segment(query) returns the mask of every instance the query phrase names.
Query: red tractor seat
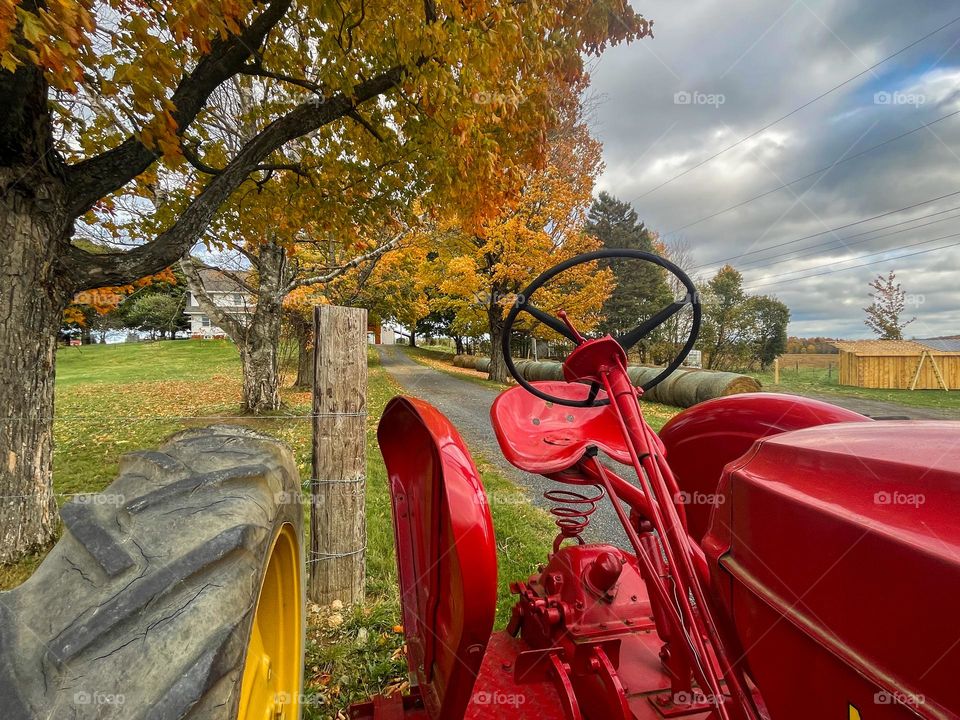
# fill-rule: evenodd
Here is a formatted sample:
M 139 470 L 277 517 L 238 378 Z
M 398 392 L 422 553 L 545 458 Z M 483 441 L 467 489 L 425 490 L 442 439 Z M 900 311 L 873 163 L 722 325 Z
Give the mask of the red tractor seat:
M 504 457 L 513 465 L 527 472 L 544 475 L 560 472 L 575 465 L 589 447 L 596 447 L 613 459 L 623 464 L 630 464 L 631 459 L 615 413 L 611 411 L 610 405 L 581 408 L 561 406 L 536 397 L 520 386 L 503 391 L 492 404 L 491 421 Z M 537 389 L 563 399 L 585 400 L 589 392 L 589 386 L 581 383 L 569 383 L 562 381 L 543 381 L 531 383 Z M 607 396 L 601 391 L 597 397 L 602 400 Z

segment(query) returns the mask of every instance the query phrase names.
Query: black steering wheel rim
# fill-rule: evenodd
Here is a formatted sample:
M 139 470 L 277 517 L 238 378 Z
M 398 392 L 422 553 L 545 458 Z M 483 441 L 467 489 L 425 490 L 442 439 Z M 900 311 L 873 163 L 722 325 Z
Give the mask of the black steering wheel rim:
M 702 318 L 702 310 L 698 292 L 692 280 L 679 266 L 655 254 L 635 249 L 615 249 L 611 248 L 580 254 L 556 265 L 540 274 L 518 295 L 505 320 L 501 349 L 508 372 L 528 392 L 547 401 L 570 407 L 592 407 L 609 404 L 609 398 L 596 399 L 597 387 L 593 390 L 587 400 L 570 400 L 549 395 L 539 390 L 524 378 L 514 364 L 510 351 L 510 342 L 514 325 L 519 314 L 525 311 L 569 338 L 574 338 L 549 321 L 560 322 L 539 311 L 530 303 L 531 296 L 549 280 L 577 265 L 605 259 L 620 258 L 639 259 L 662 267 L 680 280 L 687 292 L 682 302 L 675 302 L 616 340 L 627 350 L 685 306 L 690 305 L 693 311 L 692 325 L 687 340 L 682 348 L 670 363 L 652 379 L 640 386 L 644 393 L 661 382 L 679 367 L 692 349 L 698 336 Z M 648 323 L 668 312 L 664 318 L 648 327 Z M 630 341 L 625 346 L 623 340 Z

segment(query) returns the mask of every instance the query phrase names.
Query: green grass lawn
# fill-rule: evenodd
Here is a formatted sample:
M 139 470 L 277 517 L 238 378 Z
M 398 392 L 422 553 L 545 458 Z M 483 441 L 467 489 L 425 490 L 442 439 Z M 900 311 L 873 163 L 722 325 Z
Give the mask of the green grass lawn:
M 798 372 L 795 368 L 782 368 L 780 374 L 780 385 L 774 385 L 773 372 L 749 373 L 760 381 L 764 390 L 772 392 L 788 392 L 800 394 L 822 394 L 846 396 L 897 403 L 905 406 L 953 409 L 960 409 L 960 392 L 937 390 L 890 390 L 862 388 L 838 385 L 838 368 L 807 368 L 801 367 Z
M 171 434 L 186 427 L 225 421 L 245 424 L 284 440 L 294 451 L 302 477 L 309 477 L 311 424 L 308 418 L 291 417 L 310 413 L 310 393 L 288 388 L 283 390 L 284 411 L 276 416 L 255 418 L 240 416 L 241 384 L 239 360 L 235 346 L 226 341 L 166 341 L 62 348 L 58 355 L 54 464 L 54 488 L 62 505 L 74 494 L 102 490 L 115 478 L 122 453 L 158 445 Z M 305 717 L 309 720 L 336 718 L 347 705 L 379 692 L 403 689 L 407 673 L 403 653 L 389 496 L 385 471 L 376 443 L 375 430 L 385 404 L 399 391 L 371 351 L 368 391 L 367 499 L 367 601 L 353 608 L 308 608 L 307 679 Z M 498 627 L 505 625 L 512 605 L 508 582 L 528 577 L 545 558 L 556 530 L 546 513 L 530 504 L 524 492 L 493 469 L 482 457 L 476 457 L 487 492 L 491 496 L 499 559 Z M 0 589 L 11 588 L 28 577 L 46 554 L 42 552 L 15 565 L 0 566 Z

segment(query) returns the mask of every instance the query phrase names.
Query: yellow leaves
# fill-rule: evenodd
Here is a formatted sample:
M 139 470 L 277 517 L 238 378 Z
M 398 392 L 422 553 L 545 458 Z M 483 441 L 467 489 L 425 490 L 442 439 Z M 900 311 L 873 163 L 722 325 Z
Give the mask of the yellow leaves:
M 71 305 L 63 311 L 63 322 L 66 324 L 74 324 L 80 326 L 85 325 L 85 317 L 81 309 L 75 305 Z
M 17 17 L 20 23 L 20 28 L 25 39 L 32 44 L 37 42 L 41 38 L 43 31 L 42 25 L 38 17 L 32 13 L 18 8 L 17 11 Z
M 93 29 L 93 22 L 90 10 L 90 0 L 55 0 L 36 10 L 25 9 L 13 0 L 0 0 L 0 66 L 12 73 L 21 62 L 38 65 L 48 72 L 48 79 L 53 86 L 73 91 L 82 74 L 82 57 L 91 50 L 89 34 Z

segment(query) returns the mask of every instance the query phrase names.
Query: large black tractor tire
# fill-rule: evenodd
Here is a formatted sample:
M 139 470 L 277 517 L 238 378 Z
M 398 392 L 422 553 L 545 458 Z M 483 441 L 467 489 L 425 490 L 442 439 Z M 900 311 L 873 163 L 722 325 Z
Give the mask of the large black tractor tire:
M 75 499 L 62 508 L 64 535 L 29 580 L 15 589 L 0 594 L 0 719 L 13 720 L 40 718 L 122 718 L 126 720 L 237 719 L 248 645 L 261 587 L 276 538 L 287 537 L 288 555 L 297 554 L 296 598 L 287 593 L 282 601 L 295 611 L 296 697 L 284 697 L 275 717 L 296 720 L 302 674 L 303 626 L 302 545 L 303 519 L 298 472 L 291 451 L 274 440 L 244 428 L 219 426 L 184 431 L 170 438 L 159 451 L 132 452 L 122 459 L 119 476 L 104 492 Z

